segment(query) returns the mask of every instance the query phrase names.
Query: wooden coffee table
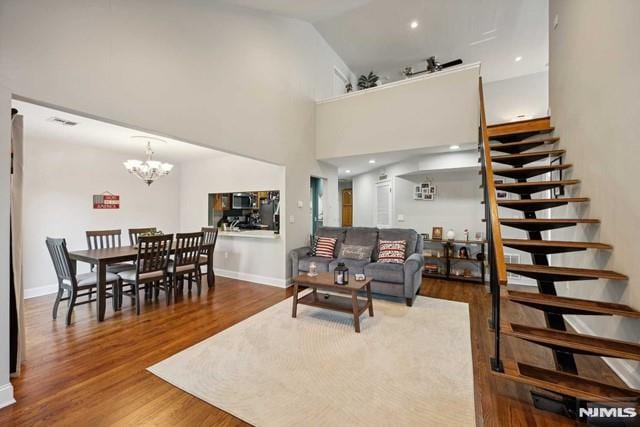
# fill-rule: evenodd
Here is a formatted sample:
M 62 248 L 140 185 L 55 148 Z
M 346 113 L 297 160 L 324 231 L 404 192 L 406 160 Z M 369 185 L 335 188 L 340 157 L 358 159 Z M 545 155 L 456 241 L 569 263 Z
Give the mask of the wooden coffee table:
M 305 274 L 302 274 L 294 278 L 292 318 L 296 318 L 297 314 L 297 305 L 301 304 L 336 311 L 353 314 L 355 331 L 360 333 L 360 315 L 369 309 L 369 316 L 374 317 L 371 290 L 371 279 L 367 278 L 362 281 L 355 281 L 355 279 L 351 278 L 348 285 L 338 285 L 334 284 L 334 276 L 331 271 L 330 273 L 318 273 L 318 275 L 312 277 Z M 339 293 L 350 294 L 350 298 L 334 295 L 318 295 L 317 289 Z M 298 299 L 299 286 L 305 286 L 311 288 L 312 292 Z M 367 300 L 358 299 L 357 295 L 359 291 L 366 288 Z

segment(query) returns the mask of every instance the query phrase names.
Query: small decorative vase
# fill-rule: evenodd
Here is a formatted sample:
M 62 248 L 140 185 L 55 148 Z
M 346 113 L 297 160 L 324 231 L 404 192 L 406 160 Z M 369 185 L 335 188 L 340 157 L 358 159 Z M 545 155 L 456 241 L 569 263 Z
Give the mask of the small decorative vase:
M 313 262 L 312 261 L 309 265 L 309 270 L 307 274 L 312 277 L 315 276 L 317 276 L 317 265 Z
M 453 229 L 449 229 L 451 230 L 448 230 L 446 235 L 448 240 L 454 240 L 455 238 L 455 231 Z

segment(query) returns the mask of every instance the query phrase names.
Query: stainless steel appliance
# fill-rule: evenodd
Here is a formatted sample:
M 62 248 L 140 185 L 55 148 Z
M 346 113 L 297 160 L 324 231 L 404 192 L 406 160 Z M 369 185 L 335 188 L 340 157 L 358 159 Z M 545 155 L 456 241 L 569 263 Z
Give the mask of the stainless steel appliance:
M 248 193 L 233 193 L 232 198 L 232 209 L 250 209 L 253 207 L 252 202 L 252 196 Z

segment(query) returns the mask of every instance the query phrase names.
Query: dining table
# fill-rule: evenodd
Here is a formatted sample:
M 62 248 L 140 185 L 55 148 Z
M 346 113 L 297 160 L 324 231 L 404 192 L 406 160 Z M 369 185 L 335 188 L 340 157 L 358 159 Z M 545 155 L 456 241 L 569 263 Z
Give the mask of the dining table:
M 135 246 L 120 246 L 122 247 L 103 248 L 79 250 L 69 252 L 69 257 L 74 261 L 85 262 L 95 266 L 95 271 L 97 279 L 97 287 L 96 291 L 97 295 L 97 320 L 101 322 L 105 317 L 107 293 L 106 291 L 107 285 L 106 280 L 107 266 L 125 262 L 136 261 L 138 254 L 138 248 Z M 202 244 L 202 253 L 207 255 L 207 283 L 209 288 L 214 287 L 215 276 L 213 268 L 213 255 L 212 257 L 213 244 L 209 245 Z M 176 244 L 175 240 L 171 249 L 171 254 L 175 254 Z M 132 270 L 136 266 L 132 264 Z

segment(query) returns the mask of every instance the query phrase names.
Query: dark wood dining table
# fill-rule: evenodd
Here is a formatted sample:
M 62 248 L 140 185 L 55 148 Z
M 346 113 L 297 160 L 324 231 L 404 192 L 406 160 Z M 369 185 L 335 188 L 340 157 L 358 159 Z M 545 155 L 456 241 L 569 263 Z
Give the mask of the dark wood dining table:
M 97 321 L 103 321 L 105 317 L 107 292 L 106 291 L 106 280 L 107 266 L 113 264 L 137 260 L 138 249 L 133 246 L 121 246 L 123 247 L 93 249 L 81 250 L 69 252 L 70 258 L 75 261 L 85 262 L 96 266 L 95 270 L 97 277 Z M 214 245 L 203 245 L 202 250 L 203 254 L 207 254 L 207 281 L 208 287 L 213 287 L 215 278 L 213 267 L 213 254 L 209 253 Z M 175 241 L 171 253 L 175 253 Z M 136 267 L 132 264 L 132 269 Z

